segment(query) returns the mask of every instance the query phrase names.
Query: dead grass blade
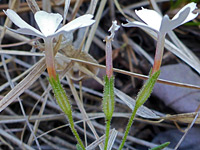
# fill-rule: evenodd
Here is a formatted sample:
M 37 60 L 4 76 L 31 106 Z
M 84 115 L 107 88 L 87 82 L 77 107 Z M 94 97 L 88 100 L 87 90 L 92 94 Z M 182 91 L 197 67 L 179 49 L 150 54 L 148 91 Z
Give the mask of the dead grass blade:
M 86 44 L 84 51 L 87 52 L 89 51 L 90 46 L 92 42 L 92 40 L 94 36 L 96 31 L 99 24 L 99 22 L 101 18 L 105 5 L 107 1 L 108 0 L 101 0 L 100 3 L 97 13 L 95 17 L 95 21 L 96 21 L 94 25 L 92 27 L 90 31 L 87 39 Z
M 194 85 L 183 83 L 176 82 L 162 79 L 158 79 L 157 82 L 159 83 L 168 84 L 166 85 L 171 85 L 179 87 L 182 87 L 194 89 L 200 89 L 200 86 Z M 120 73 L 127 75 L 132 76 L 136 78 L 142 79 L 143 80 L 147 80 L 148 78 L 148 76 L 135 73 L 119 69 L 115 68 L 113 68 L 114 73 L 115 72 Z M 64 56 L 67 59 L 74 60 L 72 61 L 80 62 L 95 66 L 101 68 L 105 69 L 105 66 L 103 65 L 97 64 L 90 62 L 74 58 L 68 58 Z
M 35 0 L 26 0 L 29 7 L 32 11 L 34 14 L 38 11 L 40 11 L 40 9 L 38 5 Z
M 87 145 L 86 150 L 94 150 L 99 144 L 103 142 L 105 138 L 105 133 L 104 135 L 100 137 L 100 138 L 96 140 L 88 146 Z M 110 139 L 108 140 L 113 140 L 111 141 L 109 141 L 110 146 L 109 149 L 110 150 L 112 147 L 113 142 L 114 141 L 116 137 L 118 132 L 114 129 L 113 128 L 110 132 Z
M 82 103 L 79 98 L 78 93 L 77 93 L 72 81 L 69 77 L 67 77 L 70 87 L 71 90 L 75 99 L 77 106 L 78 104 L 79 111 L 80 109 L 82 116 L 83 114 L 83 120 L 88 120 L 86 121 L 91 130 L 95 136 L 96 139 L 99 139 L 99 137 L 94 127 L 89 119 L 89 118 L 84 108 Z M 102 144 L 98 145 L 101 147 L 99 148 L 103 150 L 103 146 Z
M 177 150 L 178 148 L 185 138 L 189 131 L 192 127 L 196 121 L 197 117 L 199 116 L 199 112 L 198 112 L 195 117 L 186 130 L 184 134 L 180 140 L 177 144 L 175 148 L 173 149 Z
M 115 88 L 114 91 L 117 96 L 132 110 L 134 109 L 135 105 L 135 101 L 134 99 L 130 97 L 126 94 Z M 144 118 L 150 118 L 148 119 L 153 118 L 156 119 L 154 118 L 159 118 L 159 116 L 158 116 L 152 111 L 148 108 L 142 105 L 138 110 L 136 114 Z
M 199 112 L 193 112 L 191 113 L 185 113 L 174 115 L 167 115 L 163 117 L 159 117 L 162 119 L 168 120 L 176 122 L 185 123 L 189 123 L 193 122 L 194 119 L 198 113 Z M 199 115 L 196 119 L 195 124 L 200 124 L 200 117 Z
M 0 113 L 3 110 L 16 99 L 27 89 L 37 80 L 44 71 L 45 69 L 45 60 L 43 57 L 38 63 L 34 65 L 32 71 L 19 83 L 0 101 Z
M 118 133 L 118 131 L 114 129 L 112 129 L 111 132 L 108 143 L 108 150 L 111 150 L 113 146 Z
M 10 140 L 8 141 L 10 141 L 15 144 L 22 148 L 22 149 L 31 150 L 35 150 L 26 144 L 24 143 L 23 143 L 17 138 L 16 137 L 9 134 L 5 131 L 2 129 L 0 129 L 0 134 L 6 138 Z

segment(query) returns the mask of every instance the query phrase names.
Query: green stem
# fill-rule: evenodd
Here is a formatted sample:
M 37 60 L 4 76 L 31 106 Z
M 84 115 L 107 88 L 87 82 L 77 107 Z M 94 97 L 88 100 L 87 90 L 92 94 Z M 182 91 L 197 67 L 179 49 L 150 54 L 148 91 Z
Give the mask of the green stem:
M 109 135 L 110 129 L 111 120 L 107 120 L 106 123 L 106 134 L 105 141 L 104 150 L 107 150 L 108 143 L 109 139 Z
M 130 130 L 130 128 L 132 125 L 134 119 L 137 111 L 138 109 L 138 107 L 134 107 L 134 109 L 131 116 L 127 125 L 126 130 L 124 134 L 123 139 L 118 150 L 122 150 L 123 147 L 127 138 L 128 134 Z
M 71 130 L 78 142 L 82 149 L 85 150 L 85 148 L 74 126 L 74 122 L 72 116 L 72 112 L 71 105 L 67 96 L 59 80 L 58 74 L 57 76 L 56 74 L 56 79 L 53 78 L 55 77 L 50 77 L 49 80 L 51 85 L 53 89 L 54 94 L 56 98 L 58 104 L 65 114 L 67 115 Z
M 81 140 L 77 131 L 75 128 L 74 123 L 72 116 L 73 115 L 69 116 L 68 117 L 68 118 L 70 125 L 71 130 L 73 133 L 75 137 L 82 149 L 83 150 L 85 150 L 85 148 L 82 142 L 82 140 Z
M 119 148 L 119 150 L 121 150 L 123 147 L 129 132 L 130 128 L 131 127 L 137 111 L 139 107 L 141 107 L 147 100 L 151 94 L 152 91 L 155 84 L 160 73 L 160 69 L 159 71 L 155 72 L 147 81 L 143 86 L 141 90 L 138 94 L 136 100 L 135 106 L 133 111 L 126 128 L 122 142 Z M 151 76 L 151 71 L 150 70 L 150 74 Z

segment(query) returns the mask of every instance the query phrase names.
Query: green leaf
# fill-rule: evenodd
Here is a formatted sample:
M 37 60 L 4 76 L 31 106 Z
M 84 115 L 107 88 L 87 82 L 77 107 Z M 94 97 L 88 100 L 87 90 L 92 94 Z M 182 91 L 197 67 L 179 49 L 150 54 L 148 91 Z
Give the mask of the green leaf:
M 161 150 L 168 146 L 170 143 L 171 142 L 167 142 L 165 143 L 160 145 L 154 148 L 150 149 L 151 150 Z
M 67 96 L 63 88 L 62 87 L 61 83 L 60 83 L 58 75 L 57 76 L 55 80 L 52 76 L 52 78 L 49 78 L 49 81 L 51 85 L 55 96 L 58 104 L 65 114 L 72 116 L 72 114 L 71 105 Z
M 200 24 L 200 22 L 188 22 L 183 25 L 187 26 L 199 26 Z
M 76 144 L 76 149 L 79 150 L 83 150 L 79 144 Z
M 135 107 L 139 108 L 139 107 L 145 103 L 151 94 L 151 93 L 156 82 L 158 77 L 160 74 L 160 70 L 156 72 L 151 76 L 150 77 L 146 82 L 138 94 L 136 101 L 136 103 Z M 151 70 L 150 73 L 151 75 Z
M 114 77 L 112 77 L 109 79 L 106 75 L 104 78 L 105 85 L 104 86 L 103 101 L 103 111 L 105 115 L 107 120 L 111 120 L 113 114 L 115 102 L 114 99 Z

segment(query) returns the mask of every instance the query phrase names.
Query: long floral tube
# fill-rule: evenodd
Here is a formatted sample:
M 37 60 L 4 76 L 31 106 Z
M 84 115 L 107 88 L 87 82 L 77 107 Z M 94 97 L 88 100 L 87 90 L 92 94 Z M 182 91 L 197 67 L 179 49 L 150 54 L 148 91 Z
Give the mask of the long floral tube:
M 104 85 L 103 102 L 103 111 L 105 115 L 106 125 L 106 134 L 105 141 L 104 150 L 108 150 L 107 149 L 109 137 L 110 126 L 112 117 L 114 110 L 115 103 L 114 96 L 114 81 L 113 70 L 112 53 L 112 47 L 111 43 L 114 37 L 115 33 L 119 28 L 118 24 L 117 26 L 117 21 L 113 21 L 112 24 L 112 25 L 109 30 L 111 33 L 111 35 L 106 37 L 105 42 L 106 40 L 106 49 L 105 47 L 106 55 L 106 75 L 104 78 Z
M 160 68 L 162 61 L 163 54 L 165 41 L 165 34 L 158 33 L 158 41 L 157 39 L 158 43 L 157 41 L 156 51 L 154 59 L 154 63 L 152 71 L 150 76 L 151 76 L 155 73 L 160 70 Z

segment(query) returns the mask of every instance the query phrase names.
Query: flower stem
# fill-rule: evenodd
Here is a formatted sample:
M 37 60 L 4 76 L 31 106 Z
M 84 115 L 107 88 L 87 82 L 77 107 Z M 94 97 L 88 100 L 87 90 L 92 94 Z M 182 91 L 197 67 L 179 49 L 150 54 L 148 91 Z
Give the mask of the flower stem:
M 53 38 L 46 38 L 44 39 L 45 45 L 45 57 L 47 69 L 50 79 L 52 76 L 55 80 L 56 78 L 55 63 L 54 58 L 53 43 Z
M 151 94 L 152 91 L 155 84 L 160 73 L 160 70 L 156 72 L 151 76 L 151 70 L 149 74 L 150 77 L 143 86 L 141 90 L 138 94 L 136 100 L 135 106 L 133 111 L 126 128 L 122 142 L 119 148 L 119 150 L 121 150 L 123 147 L 129 132 L 130 128 L 131 127 L 135 117 L 136 113 L 138 109 L 139 108 L 145 103 Z
M 128 134 L 130 130 L 130 128 L 132 125 L 134 119 L 137 111 L 138 109 L 138 107 L 134 107 L 134 109 L 128 123 L 124 134 L 123 139 L 118 150 L 122 150 L 123 147 L 127 138 Z
M 165 38 L 165 34 L 161 33 L 158 33 L 158 37 L 157 42 L 156 51 L 154 59 L 154 63 L 151 75 L 152 75 L 159 70 L 160 70 L 161 62 L 162 64 L 162 59 L 164 48 Z
M 72 116 L 72 112 L 71 105 L 67 96 L 61 84 L 60 83 L 58 75 L 56 75 L 56 79 L 53 78 L 55 77 L 50 77 L 49 80 L 51 85 L 53 89 L 54 94 L 56 98 L 58 104 L 65 114 L 67 115 L 71 130 L 78 142 L 82 149 L 85 150 L 85 148 L 74 126 L 74 122 Z
M 109 139 L 109 135 L 110 129 L 111 120 L 106 120 L 106 132 L 105 141 L 104 150 L 107 150 L 108 143 Z
M 72 112 L 71 105 L 67 96 L 60 82 L 58 75 L 56 75 L 55 65 L 54 58 L 53 42 L 53 38 L 46 38 L 45 41 L 45 51 L 46 63 L 47 69 L 49 76 L 49 80 L 51 85 L 58 104 L 65 114 L 67 115 L 71 130 L 78 142 L 80 146 L 83 150 L 85 150 L 85 148 L 75 128 L 74 123 L 72 116 Z

